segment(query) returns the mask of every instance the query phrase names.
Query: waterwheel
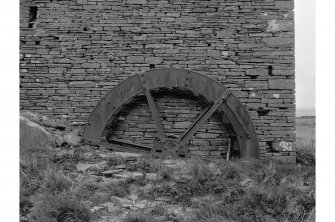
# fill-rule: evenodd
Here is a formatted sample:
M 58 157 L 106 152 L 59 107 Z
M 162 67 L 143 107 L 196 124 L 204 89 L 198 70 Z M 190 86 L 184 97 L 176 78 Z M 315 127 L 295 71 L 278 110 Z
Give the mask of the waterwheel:
M 201 74 L 189 71 L 174 69 L 162 69 L 134 75 L 123 81 L 108 92 L 98 103 L 93 110 L 83 132 L 83 140 L 88 143 L 103 145 L 119 151 L 147 152 L 160 157 L 185 157 L 194 155 L 203 156 L 224 156 L 228 158 L 235 152 L 242 158 L 259 158 L 258 140 L 248 113 L 236 97 L 225 87 L 215 80 Z M 206 126 L 212 126 L 213 122 L 217 125 L 221 125 L 222 131 L 210 134 Z M 207 148 L 198 150 L 193 147 L 196 145 Z M 213 148 L 212 144 L 217 144 L 217 150 L 206 149 Z M 199 104 L 195 106 L 189 105 L 195 103 Z M 227 148 L 222 149 L 223 145 Z

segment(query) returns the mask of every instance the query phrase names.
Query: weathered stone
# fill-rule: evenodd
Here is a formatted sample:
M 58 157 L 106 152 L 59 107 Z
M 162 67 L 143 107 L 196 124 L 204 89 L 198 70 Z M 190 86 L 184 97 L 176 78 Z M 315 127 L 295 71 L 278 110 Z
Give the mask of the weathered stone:
M 158 64 L 162 63 L 163 59 L 164 58 L 158 57 L 146 57 L 145 59 L 145 63 L 150 64 Z
M 127 62 L 130 63 L 144 63 L 144 57 L 142 56 L 128 56 L 127 58 Z
M 126 3 L 129 4 L 145 4 L 148 2 L 145 0 L 127 0 Z
M 291 20 L 271 20 L 269 21 L 268 22 L 268 26 L 266 32 L 271 32 L 288 31 L 294 31 L 294 22 Z
M 269 80 L 269 89 L 294 89 L 295 85 L 294 79 L 273 79 Z
M 155 181 L 159 179 L 159 178 L 157 173 L 146 173 L 146 179 L 151 181 Z
M 69 87 L 80 88 L 94 88 L 96 87 L 96 83 L 89 81 L 72 81 L 74 82 L 69 82 Z
M 122 172 L 124 170 L 120 169 L 114 169 L 116 170 L 110 169 L 112 170 L 107 170 L 101 173 L 104 175 L 111 175 Z
M 49 127 L 50 127 L 61 130 L 65 130 L 66 126 L 66 124 L 65 120 L 54 120 L 48 119 L 44 121 L 43 120 L 43 125 Z
M 120 207 L 127 208 L 131 208 L 129 207 L 133 206 L 133 204 L 131 200 L 126 199 L 114 196 L 113 195 L 110 199 L 110 200 L 113 204 L 118 206 Z
M 63 141 L 70 145 L 79 145 L 81 140 L 81 136 L 80 138 L 75 132 L 70 132 L 66 134 L 65 134 L 63 138 L 65 140 Z
M 55 141 L 54 140 L 51 134 L 48 132 L 41 126 L 37 124 L 22 116 L 20 116 L 20 155 L 28 155 L 32 154 L 36 151 L 43 150 L 45 150 L 46 146 L 51 144 Z
M 217 31 L 216 33 L 218 37 L 227 37 L 231 36 L 233 32 L 230 30 L 224 30 L 220 31 Z
M 112 175 L 116 178 L 125 179 L 129 179 L 129 178 L 133 179 L 137 179 L 143 177 L 143 174 L 139 172 L 128 172 L 124 171 L 119 173 L 115 173 Z
M 88 170 L 92 167 L 95 167 L 95 164 L 80 163 L 79 162 L 76 166 L 77 171 L 82 172 L 84 172 Z
M 269 87 L 269 85 L 267 81 L 245 81 L 245 87 L 247 88 L 264 89 L 268 89 Z
M 105 207 L 107 208 L 108 212 L 112 213 L 120 209 L 120 208 L 113 203 L 112 202 L 109 202 L 105 203 L 101 205 L 103 209 Z
M 143 154 L 135 153 L 119 152 L 113 152 L 112 154 L 121 158 L 129 160 L 135 160 L 141 157 L 142 155 Z
M 294 1 L 292 0 L 288 0 L 290 1 L 275 1 L 275 8 L 285 10 L 290 10 L 294 9 Z
M 192 123 L 193 122 L 177 122 L 172 126 L 175 128 L 185 128 L 185 129 L 189 127 Z
M 276 37 L 271 37 L 269 38 L 263 38 L 263 40 L 262 40 L 264 44 L 270 47 L 293 47 L 294 45 L 294 39 L 292 38 Z
M 260 75 L 261 76 L 268 75 L 268 72 L 270 72 L 266 69 L 250 69 L 246 70 L 246 75 L 256 76 Z
M 58 146 L 59 146 L 63 145 L 64 141 L 63 137 L 61 135 L 57 135 L 56 133 L 55 137 L 55 141 L 57 145 Z
M 209 56 L 216 57 L 220 57 L 221 55 L 220 51 L 218 50 L 207 50 L 208 57 Z

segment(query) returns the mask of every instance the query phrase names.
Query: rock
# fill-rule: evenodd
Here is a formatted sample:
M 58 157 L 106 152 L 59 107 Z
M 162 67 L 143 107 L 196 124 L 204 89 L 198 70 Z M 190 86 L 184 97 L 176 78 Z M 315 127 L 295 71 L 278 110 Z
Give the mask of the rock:
M 128 56 L 127 59 L 127 63 L 144 63 L 144 57 L 142 56 Z
M 269 47 L 292 47 L 294 44 L 294 38 L 277 37 L 271 37 L 267 38 L 263 38 L 263 43 Z
M 110 202 L 107 202 L 105 203 L 100 206 L 105 207 L 106 207 L 108 211 L 109 212 L 111 213 L 116 211 L 119 210 L 119 206 L 118 208 L 114 203 Z
M 27 119 L 28 119 L 33 122 L 37 123 L 39 122 L 41 118 L 40 115 L 33 113 L 29 111 L 24 111 L 20 113 L 20 116 L 25 117 Z
M 69 82 L 69 87 L 78 88 L 92 88 L 96 87 L 96 83 L 91 81 L 71 81 L 73 82 Z
M 275 4 L 275 8 L 278 9 L 289 10 L 294 9 L 294 2 L 293 0 L 291 1 L 276 1 Z
M 85 172 L 86 171 L 90 168 L 96 165 L 94 164 L 80 163 L 78 163 L 76 167 L 77 169 L 77 171 Z
M 144 200 L 142 201 L 141 201 L 137 203 L 134 204 L 134 207 L 141 209 L 143 209 L 147 207 L 148 203 L 148 201 Z
M 122 178 L 126 179 L 130 178 L 133 179 L 137 179 L 143 177 L 143 174 L 138 172 L 123 172 L 119 174 L 116 174 L 112 175 L 116 178 L 121 178 L 122 180 Z
M 146 179 L 151 181 L 155 181 L 159 179 L 158 176 L 158 174 L 156 173 L 146 173 Z
M 64 141 L 70 145 L 74 146 L 75 145 L 79 145 L 81 140 L 81 136 L 80 138 L 76 133 L 72 132 L 65 134 L 64 138 L 63 136 Z
M 95 212 L 100 210 L 104 208 L 104 206 L 96 206 L 92 208 L 91 211 L 91 212 Z
M 56 134 L 54 135 L 55 137 L 55 141 L 57 146 L 62 146 L 63 143 L 64 145 L 64 140 L 62 136 Z
M 268 26 L 266 32 L 271 32 L 288 31 L 294 31 L 294 22 L 291 20 L 271 20 L 269 21 L 268 22 Z
M 22 116 L 20 116 L 20 155 L 26 154 L 29 155 L 33 153 L 34 151 L 38 151 L 45 150 L 46 145 L 50 145 L 54 144 L 54 140 L 51 134 L 48 132 L 41 126 L 37 124 Z
M 183 128 L 187 129 L 192 123 L 193 122 L 177 122 L 172 126 L 175 128 Z
M 254 184 L 253 180 L 252 180 L 248 178 L 244 180 L 239 184 L 243 187 L 246 188 L 250 188 L 255 185 Z
M 121 158 L 128 160 L 136 160 L 142 156 L 142 154 L 136 153 L 119 152 L 114 152 L 113 154 L 120 157 Z
M 43 125 L 47 127 L 51 127 L 59 130 L 65 130 L 66 128 L 66 124 L 64 120 L 54 121 L 56 120 L 46 119 L 48 120 L 43 121 Z
M 266 69 L 249 69 L 247 70 L 246 71 L 246 75 L 255 76 L 263 76 L 268 75 L 268 72 L 270 72 Z
M 146 57 L 145 59 L 145 63 L 150 64 L 158 64 L 162 63 L 163 59 L 164 58 L 158 57 Z
M 124 170 L 120 169 L 115 169 L 117 170 L 107 170 L 101 173 L 104 175 L 111 175 L 122 172 Z
M 295 83 L 294 79 L 271 79 L 273 80 L 269 80 L 269 89 L 294 89 L 295 85 Z
M 112 196 L 110 200 L 112 201 L 112 203 L 120 207 L 127 208 L 131 208 L 129 207 L 133 206 L 133 202 L 130 200 L 114 196 Z
M 148 2 L 145 0 L 127 0 L 126 3 L 129 4 L 145 4 Z

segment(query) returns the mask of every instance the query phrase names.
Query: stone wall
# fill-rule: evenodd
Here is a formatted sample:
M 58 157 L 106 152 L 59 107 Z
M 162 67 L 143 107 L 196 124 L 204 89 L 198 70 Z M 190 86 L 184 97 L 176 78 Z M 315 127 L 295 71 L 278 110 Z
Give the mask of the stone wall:
M 234 93 L 246 107 L 252 119 L 259 138 L 261 158 L 274 157 L 293 162 L 294 152 L 281 150 L 290 150 L 290 142 L 295 141 L 294 50 L 294 25 L 293 0 L 284 1 L 264 0 L 161 0 L 26 0 L 20 0 L 20 107 L 46 115 L 67 118 L 72 121 L 86 122 L 91 111 L 102 96 L 115 85 L 133 74 L 155 69 L 171 67 L 195 71 L 216 79 Z
M 208 105 L 197 98 L 189 95 L 184 95 L 179 92 L 164 92 L 162 93 L 154 93 L 155 104 L 160 115 L 164 129 L 167 138 L 174 139 L 179 138 L 196 119 L 197 117 Z M 150 145 L 155 144 L 157 137 L 157 129 L 145 97 L 144 96 L 130 103 L 124 110 L 120 112 L 116 121 L 111 124 L 112 128 L 108 130 L 109 135 L 106 137 L 120 139 L 137 143 Z M 217 111 L 206 121 L 186 145 L 191 154 L 196 155 L 205 156 L 226 157 L 228 147 L 233 139 L 230 135 L 234 133 L 228 121 Z M 231 153 L 236 152 L 232 147 Z

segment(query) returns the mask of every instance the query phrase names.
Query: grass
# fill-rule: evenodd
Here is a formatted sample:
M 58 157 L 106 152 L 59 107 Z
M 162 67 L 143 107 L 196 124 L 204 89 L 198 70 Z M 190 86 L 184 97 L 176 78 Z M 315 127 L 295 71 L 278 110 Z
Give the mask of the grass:
M 189 175 L 189 179 L 167 181 L 162 179 L 153 187 L 148 191 L 148 197 L 154 198 L 159 197 L 168 197 L 175 203 L 195 208 L 200 207 L 197 213 L 197 221 L 286 221 L 306 221 L 313 216 L 315 207 L 315 168 L 312 166 L 306 166 L 298 167 L 285 165 L 278 162 L 254 160 L 252 161 L 223 161 L 216 162 L 215 168 L 204 162 L 198 161 L 190 166 Z M 208 195 L 212 196 L 216 201 L 203 202 L 202 205 L 196 204 L 191 199 L 195 197 L 200 198 Z
M 144 176 L 140 178 L 117 181 L 96 182 L 85 177 L 81 180 L 76 180 L 69 178 L 78 162 L 102 162 L 102 157 L 92 155 L 91 160 L 84 157 L 82 150 L 78 149 L 74 152 L 60 156 L 40 155 L 35 155 L 20 159 L 20 215 L 27 221 L 89 221 L 99 213 L 92 214 L 89 208 L 110 201 L 111 196 L 125 198 L 129 196 L 133 187 L 140 188 L 139 197 L 152 201 L 159 197 L 169 198 L 168 204 L 190 207 L 195 210 L 193 221 L 213 222 L 224 221 L 286 221 L 309 222 L 315 220 L 315 140 L 311 136 L 300 140 L 296 143 L 297 153 L 297 161 L 301 166 L 288 166 L 279 162 L 256 160 L 243 160 L 206 162 L 199 160 L 194 160 L 179 169 L 163 166 L 162 161 L 145 155 L 134 162 L 127 162 L 116 156 L 107 158 L 108 166 L 124 165 L 127 171 L 142 172 Z M 144 212 L 133 212 L 124 218 L 123 222 L 150 221 L 157 221 L 155 217 L 171 219 L 171 215 L 162 204 Z M 158 180 L 150 181 L 145 179 L 145 173 L 157 173 Z
M 72 221 L 83 222 L 90 221 L 91 214 L 89 209 L 78 201 L 73 194 L 74 193 L 67 191 L 69 192 L 64 192 L 57 194 L 59 195 L 55 195 L 48 193 L 44 193 L 38 196 L 34 205 L 28 217 L 30 221 L 42 222 L 40 221 L 48 222 L 54 222 L 52 221 L 59 222 Z

